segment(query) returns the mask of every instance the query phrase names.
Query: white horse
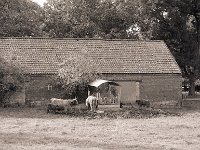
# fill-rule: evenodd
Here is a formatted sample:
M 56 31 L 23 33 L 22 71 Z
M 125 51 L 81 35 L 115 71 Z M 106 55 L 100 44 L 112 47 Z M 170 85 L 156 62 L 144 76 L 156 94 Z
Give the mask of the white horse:
M 96 97 L 92 95 L 90 96 L 86 99 L 86 106 L 89 110 L 90 108 L 90 111 L 95 112 L 96 112 L 96 111 L 98 107 L 98 101 Z

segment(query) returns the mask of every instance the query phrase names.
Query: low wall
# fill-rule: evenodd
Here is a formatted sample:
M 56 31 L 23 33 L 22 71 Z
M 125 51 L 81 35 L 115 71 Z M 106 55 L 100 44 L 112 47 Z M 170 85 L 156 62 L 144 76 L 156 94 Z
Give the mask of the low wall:
M 189 99 L 183 100 L 182 106 L 187 108 L 196 109 L 200 109 L 200 98 L 196 99 Z

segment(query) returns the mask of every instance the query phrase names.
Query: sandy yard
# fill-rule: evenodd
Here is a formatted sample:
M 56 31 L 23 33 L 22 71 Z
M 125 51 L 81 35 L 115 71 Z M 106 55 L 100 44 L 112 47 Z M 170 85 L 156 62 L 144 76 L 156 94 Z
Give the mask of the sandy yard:
M 64 115 L 46 114 L 45 110 L 26 108 L 20 111 L 17 109 L 10 109 L 0 108 L 0 149 L 3 150 L 77 150 L 107 150 L 111 149 L 124 150 L 166 150 L 195 150 L 200 149 L 200 113 L 193 111 L 185 113 L 181 116 L 175 116 L 161 117 L 146 119 L 110 119 L 106 118 L 102 119 L 89 119 L 70 117 Z

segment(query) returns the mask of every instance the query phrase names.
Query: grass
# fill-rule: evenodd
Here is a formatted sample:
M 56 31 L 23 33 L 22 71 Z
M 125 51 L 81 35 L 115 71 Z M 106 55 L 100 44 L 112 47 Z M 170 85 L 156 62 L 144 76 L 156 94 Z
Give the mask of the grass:
M 85 150 L 89 149 L 94 150 L 108 150 L 112 149 L 121 150 L 165 150 L 188 150 L 199 149 L 200 145 L 200 114 L 197 110 L 177 109 L 169 110 L 149 109 L 127 108 L 117 111 L 104 110 L 104 113 L 95 114 L 88 112 L 80 112 L 76 115 L 72 113 L 67 115 L 65 114 L 46 114 L 46 107 L 37 107 L 33 108 L 27 107 L 18 107 L 14 108 L 0 108 L 0 120 L 1 118 L 0 127 L 1 127 L 0 134 L 0 140 L 1 150 L 13 150 L 20 149 L 31 150 L 76 150 Z

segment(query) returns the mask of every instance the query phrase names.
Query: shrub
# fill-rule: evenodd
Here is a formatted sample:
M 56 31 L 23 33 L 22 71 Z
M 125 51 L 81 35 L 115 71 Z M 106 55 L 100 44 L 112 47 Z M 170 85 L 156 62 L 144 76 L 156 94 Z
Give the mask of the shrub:
M 77 97 L 79 101 L 80 102 L 85 100 L 87 96 L 88 87 L 88 83 L 100 77 L 101 75 L 97 65 L 96 66 L 92 59 L 87 59 L 87 55 L 90 55 L 82 51 L 82 53 L 78 55 L 70 54 L 67 60 L 62 62 L 58 71 L 58 73 L 55 80 L 55 84 L 66 91 L 63 98 L 72 98 Z
M 17 65 L 10 61 L 11 62 L 3 60 L 5 59 L 0 58 L 0 103 L 4 102 L 9 99 L 10 96 L 17 91 L 22 89 L 23 88 L 24 76 L 20 68 L 17 67 Z

